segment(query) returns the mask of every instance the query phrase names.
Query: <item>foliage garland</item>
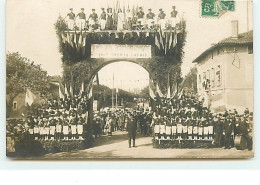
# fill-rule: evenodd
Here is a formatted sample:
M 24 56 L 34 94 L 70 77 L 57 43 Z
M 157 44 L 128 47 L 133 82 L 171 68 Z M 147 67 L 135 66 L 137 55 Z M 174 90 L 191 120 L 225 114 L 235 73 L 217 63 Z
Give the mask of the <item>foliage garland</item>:
M 181 31 L 177 36 L 178 43 L 174 48 L 170 50 L 171 56 L 159 56 L 162 54 L 155 50 L 156 46 L 152 46 L 153 50 L 152 50 L 157 56 L 152 58 L 150 62 L 143 67 L 152 73 L 153 78 L 154 82 L 158 82 L 163 93 L 167 92 L 168 75 L 169 73 L 169 81 L 172 86 L 176 84 L 180 84 L 182 80 L 181 76 L 181 63 L 185 53 L 183 48 L 185 47 L 187 31 L 186 33 L 186 22 L 183 17 L 179 24 L 179 27 Z M 63 41 L 62 34 L 64 34 L 64 30 L 67 30 L 67 26 L 63 19 L 60 16 L 55 24 L 56 33 L 59 40 L 59 50 L 62 56 L 63 68 L 63 81 L 69 85 L 73 84 L 74 92 L 79 92 L 82 82 L 87 83 L 95 68 L 95 64 L 96 60 L 89 57 L 84 57 L 81 55 L 77 55 L 76 52 L 65 46 Z M 99 37 L 98 33 L 92 33 L 94 38 Z

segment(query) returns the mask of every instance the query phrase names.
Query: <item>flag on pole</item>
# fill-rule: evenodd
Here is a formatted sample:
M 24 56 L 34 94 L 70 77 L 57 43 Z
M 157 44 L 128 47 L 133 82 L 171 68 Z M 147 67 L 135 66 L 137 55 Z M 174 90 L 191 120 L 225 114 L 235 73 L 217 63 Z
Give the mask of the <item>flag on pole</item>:
M 82 54 L 84 57 L 85 53 L 86 40 L 86 36 L 83 36 L 82 39 L 82 48 L 81 46 L 82 50 Z
M 171 96 L 171 98 L 174 98 L 177 94 L 177 82 L 173 92 Z
M 118 90 L 119 91 L 117 87 L 116 89 L 116 93 L 118 94 Z
M 155 100 L 156 96 L 154 92 L 150 86 L 149 87 L 149 94 L 151 98 Z
M 65 83 L 65 88 L 64 86 L 65 90 L 65 95 L 68 95 L 69 94 Z
M 82 95 L 84 91 L 84 82 L 82 82 L 81 90 L 80 91 L 81 96 Z
M 30 107 L 36 98 L 36 96 L 28 89 L 27 89 L 25 97 L 25 104 L 26 106 L 28 104 Z
M 82 35 L 80 34 L 78 41 L 77 50 L 79 54 L 82 44 Z
M 183 88 L 179 94 L 178 99 L 180 99 L 183 94 Z
M 73 35 L 74 39 L 74 45 L 76 49 L 77 47 L 77 37 L 76 33 Z
M 68 32 L 67 34 L 67 41 L 73 48 L 73 43 L 71 39 L 73 38 L 71 36 Z
M 68 41 L 67 40 L 66 36 L 62 33 L 61 35 L 62 39 L 62 41 L 64 44 Z
M 170 50 L 172 45 L 173 39 L 173 32 L 171 32 L 170 35 L 168 47 L 168 50 Z
M 170 99 L 171 95 L 170 88 L 170 78 L 169 73 L 168 71 L 167 80 L 167 88 L 168 86 L 166 98 Z
M 158 83 L 157 83 L 156 88 L 157 94 L 160 96 L 158 97 L 163 97 L 164 96 L 159 87 Z
M 91 86 L 91 88 L 88 94 L 88 99 L 90 99 L 93 95 L 93 86 Z
M 64 96 L 62 92 L 61 93 L 60 83 L 59 86 L 59 98 L 62 99 L 60 98 L 64 99 Z
M 175 32 L 173 42 L 172 46 L 173 44 L 173 48 L 176 46 L 177 42 L 177 34 L 175 30 Z
M 70 94 L 73 98 L 73 92 L 72 83 L 70 86 Z

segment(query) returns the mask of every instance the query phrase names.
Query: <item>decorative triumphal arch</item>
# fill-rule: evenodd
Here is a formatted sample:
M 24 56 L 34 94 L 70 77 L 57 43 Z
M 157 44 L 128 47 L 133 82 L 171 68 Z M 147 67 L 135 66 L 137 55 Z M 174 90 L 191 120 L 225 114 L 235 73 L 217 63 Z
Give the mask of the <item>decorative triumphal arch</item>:
M 167 82 L 171 86 L 177 83 L 181 76 L 181 71 L 180 66 L 184 52 L 183 53 L 183 48 L 186 38 L 186 25 L 183 19 L 177 24 L 175 28 L 171 28 L 163 30 L 159 27 L 153 29 L 141 30 L 125 30 L 121 31 L 113 30 L 82 30 L 76 29 L 72 31 L 68 29 L 67 25 L 60 16 L 55 25 L 56 31 L 59 41 L 59 49 L 62 56 L 62 61 L 64 85 L 73 87 L 73 93 L 79 93 L 82 83 L 85 83 L 86 94 L 89 91 L 94 77 L 100 69 L 109 64 L 120 61 L 124 61 L 136 63 L 148 71 L 150 77 L 153 83 L 153 87 L 158 86 L 164 94 L 167 90 Z

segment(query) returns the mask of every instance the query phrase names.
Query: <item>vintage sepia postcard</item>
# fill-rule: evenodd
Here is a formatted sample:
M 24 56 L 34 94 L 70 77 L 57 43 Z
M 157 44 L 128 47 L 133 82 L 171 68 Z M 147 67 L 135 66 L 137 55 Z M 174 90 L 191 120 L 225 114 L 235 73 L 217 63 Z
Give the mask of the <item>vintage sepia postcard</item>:
M 253 32 L 253 2 L 249 0 L 240 1 L 234 0 L 101 0 L 57 1 L 45 0 L 7 0 L 6 14 L 6 157 L 17 159 L 60 159 L 65 160 L 84 159 L 163 159 L 186 158 L 254 158 L 254 114 L 254 85 L 253 71 L 254 67 Z

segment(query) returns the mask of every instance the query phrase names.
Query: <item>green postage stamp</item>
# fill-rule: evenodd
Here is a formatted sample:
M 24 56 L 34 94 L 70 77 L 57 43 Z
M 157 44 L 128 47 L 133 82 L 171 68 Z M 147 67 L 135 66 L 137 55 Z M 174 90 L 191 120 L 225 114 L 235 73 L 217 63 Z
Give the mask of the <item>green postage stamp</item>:
M 230 11 L 234 11 L 235 9 L 235 1 L 233 0 L 202 0 L 201 3 L 201 16 L 204 17 L 218 17 L 224 14 L 225 12 Z

